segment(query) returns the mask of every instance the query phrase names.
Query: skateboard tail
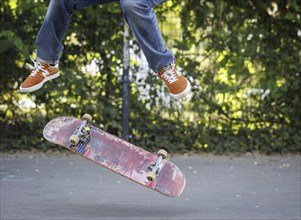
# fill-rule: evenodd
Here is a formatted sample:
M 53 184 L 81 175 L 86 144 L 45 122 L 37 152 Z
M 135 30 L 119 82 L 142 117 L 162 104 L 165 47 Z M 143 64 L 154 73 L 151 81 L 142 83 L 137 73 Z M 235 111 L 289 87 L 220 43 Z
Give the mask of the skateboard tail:
M 174 182 L 174 186 L 169 189 L 171 190 L 167 193 L 170 194 L 167 196 L 172 197 L 176 197 L 180 196 L 183 192 L 186 186 L 186 178 L 182 172 L 179 168 L 175 166 L 174 170 L 176 170 L 174 174 L 174 178 L 172 182 Z M 165 186 L 165 188 L 168 188 L 168 186 Z
M 80 121 L 78 119 L 74 118 L 61 116 L 52 120 L 47 123 L 43 130 L 43 135 L 45 139 L 51 142 L 65 147 L 69 145 L 69 139 L 67 138 L 59 138 L 62 137 L 69 137 L 72 135 L 73 131 L 67 128 L 71 127 L 69 126 L 73 126 L 75 127 L 80 125 Z
M 176 197 L 181 195 L 184 190 L 186 186 L 186 178 L 187 177 L 183 176 L 184 182 L 182 188 L 182 189 L 176 196 Z

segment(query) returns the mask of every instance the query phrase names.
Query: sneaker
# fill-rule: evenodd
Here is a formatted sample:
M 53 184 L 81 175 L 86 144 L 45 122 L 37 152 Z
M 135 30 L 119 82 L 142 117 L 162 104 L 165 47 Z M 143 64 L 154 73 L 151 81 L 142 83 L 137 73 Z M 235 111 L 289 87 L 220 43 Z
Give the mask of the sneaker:
M 183 76 L 178 72 L 176 71 L 175 66 L 174 64 L 170 64 L 168 68 L 167 69 L 161 68 L 158 74 L 159 78 L 161 78 L 166 84 L 168 88 L 170 94 L 173 98 L 178 99 L 179 99 L 185 96 L 190 92 L 191 88 L 190 82 Z
M 58 64 L 54 66 L 39 62 L 36 62 L 30 57 L 32 61 L 34 64 L 34 66 L 30 65 L 31 64 L 26 64 L 29 68 L 31 71 L 31 73 L 21 85 L 20 88 L 20 92 L 26 93 L 27 92 L 32 92 L 37 90 L 41 88 L 45 82 L 49 81 L 49 80 L 57 78 L 60 74 L 60 70 L 59 69 Z

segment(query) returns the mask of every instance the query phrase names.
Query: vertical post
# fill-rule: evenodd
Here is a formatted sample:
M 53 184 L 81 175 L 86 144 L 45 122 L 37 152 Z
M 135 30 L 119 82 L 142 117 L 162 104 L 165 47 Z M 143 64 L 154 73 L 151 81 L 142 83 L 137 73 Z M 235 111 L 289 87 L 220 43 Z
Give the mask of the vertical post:
M 129 70 L 130 64 L 129 43 L 129 27 L 125 21 L 124 25 L 123 46 L 123 70 L 122 81 L 123 85 L 122 90 L 122 129 L 123 127 L 122 138 L 127 141 L 128 141 L 129 137 Z

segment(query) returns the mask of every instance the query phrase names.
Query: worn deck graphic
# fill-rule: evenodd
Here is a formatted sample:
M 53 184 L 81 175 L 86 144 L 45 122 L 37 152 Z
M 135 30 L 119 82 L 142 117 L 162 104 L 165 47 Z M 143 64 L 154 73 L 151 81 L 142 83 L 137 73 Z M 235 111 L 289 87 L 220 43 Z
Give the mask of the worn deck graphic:
M 80 125 L 82 121 L 72 117 L 63 117 L 55 118 L 46 125 L 43 131 L 44 137 L 49 141 L 67 148 L 96 163 L 121 175 L 131 180 L 161 193 L 167 196 L 174 197 L 180 195 L 184 188 L 186 183 L 185 177 L 179 168 L 175 164 L 165 159 L 161 161 L 159 174 L 154 181 L 150 181 L 146 178 L 148 167 L 151 163 L 157 160 L 158 155 L 147 151 L 106 132 L 91 125 L 91 136 L 88 143 L 80 143 L 75 147 L 70 149 L 69 138 Z

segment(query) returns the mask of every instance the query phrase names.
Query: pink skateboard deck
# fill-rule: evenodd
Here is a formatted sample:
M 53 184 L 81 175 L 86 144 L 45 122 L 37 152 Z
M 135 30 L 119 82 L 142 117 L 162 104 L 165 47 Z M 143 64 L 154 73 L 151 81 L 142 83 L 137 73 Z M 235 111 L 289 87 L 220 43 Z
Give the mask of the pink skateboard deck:
M 71 117 L 63 116 L 52 120 L 44 127 L 43 134 L 46 139 L 51 142 L 62 146 L 90 160 L 129 179 L 142 185 L 168 196 L 173 197 L 179 196 L 182 192 L 186 183 L 186 178 L 178 167 L 168 160 L 164 159 L 160 160 L 159 170 L 154 180 L 152 181 L 147 178 L 149 171 L 149 166 L 155 162 L 158 162 L 159 155 L 147 151 L 106 132 L 89 124 L 89 128 L 90 135 L 87 141 L 81 141 L 76 145 L 69 144 L 69 138 L 81 125 L 83 121 L 79 119 Z

